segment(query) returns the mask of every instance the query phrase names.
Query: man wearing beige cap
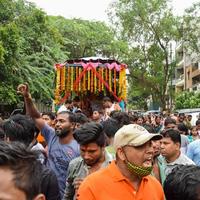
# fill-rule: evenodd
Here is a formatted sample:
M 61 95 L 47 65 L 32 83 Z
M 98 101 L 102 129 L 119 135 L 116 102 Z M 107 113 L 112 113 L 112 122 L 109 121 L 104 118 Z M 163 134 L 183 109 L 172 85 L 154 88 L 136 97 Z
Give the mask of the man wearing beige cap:
M 111 163 L 110 165 L 103 169 L 88 176 L 82 183 L 78 191 L 77 200 L 123 200 L 131 200 L 129 199 L 138 200 L 164 200 L 164 193 L 161 185 L 155 178 L 150 175 L 152 169 L 153 149 L 151 140 L 161 139 L 163 137 L 158 134 L 150 134 L 147 130 L 140 126 L 136 124 L 130 124 L 124 126 L 116 132 L 114 139 L 114 147 L 116 151 L 116 160 Z

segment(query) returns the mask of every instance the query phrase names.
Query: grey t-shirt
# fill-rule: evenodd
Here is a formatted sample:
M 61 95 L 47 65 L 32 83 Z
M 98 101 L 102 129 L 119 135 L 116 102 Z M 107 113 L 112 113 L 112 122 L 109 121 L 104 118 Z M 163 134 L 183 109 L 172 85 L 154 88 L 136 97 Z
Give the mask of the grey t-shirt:
M 58 136 L 55 135 L 55 130 L 48 125 L 46 123 L 41 132 L 45 139 L 47 143 L 48 147 L 48 152 L 47 167 L 51 168 L 55 173 L 57 177 L 58 181 L 61 198 L 63 197 L 65 186 L 68 166 L 70 161 L 75 158 L 79 156 L 80 154 L 79 144 L 74 140 L 73 140 L 68 144 L 60 144 Z
M 165 170 L 165 174 L 166 176 L 170 174 L 174 168 L 178 165 L 195 165 L 195 164 L 192 160 L 182 153 L 181 153 L 179 157 L 174 161 L 170 163 L 167 163 L 165 159 L 164 160 Z

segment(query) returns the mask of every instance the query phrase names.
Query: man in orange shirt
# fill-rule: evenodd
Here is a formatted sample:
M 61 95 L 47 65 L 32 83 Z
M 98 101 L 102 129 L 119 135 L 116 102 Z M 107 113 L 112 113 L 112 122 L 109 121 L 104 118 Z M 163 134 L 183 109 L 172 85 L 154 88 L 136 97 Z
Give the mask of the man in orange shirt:
M 163 137 L 158 134 L 151 134 L 144 128 L 136 124 L 130 124 L 124 126 L 117 131 L 114 138 L 114 147 L 116 151 L 116 161 L 114 161 L 107 167 L 101 170 L 90 175 L 84 180 L 80 186 L 77 196 L 77 200 L 135 200 L 164 200 L 164 193 L 162 187 L 159 182 L 155 178 L 150 175 L 152 169 L 153 149 L 151 140 L 161 139 Z

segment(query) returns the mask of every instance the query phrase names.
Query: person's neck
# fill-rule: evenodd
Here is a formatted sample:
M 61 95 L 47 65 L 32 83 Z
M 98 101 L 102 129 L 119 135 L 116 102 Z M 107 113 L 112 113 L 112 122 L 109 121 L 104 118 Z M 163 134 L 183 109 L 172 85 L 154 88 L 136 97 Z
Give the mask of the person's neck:
M 74 138 L 73 139 L 73 134 L 71 132 L 66 136 L 62 138 L 60 136 L 59 139 L 60 144 L 69 144 Z
M 171 163 L 175 161 L 177 159 L 178 159 L 181 154 L 181 153 L 180 149 L 178 152 L 169 158 L 166 158 L 167 163 Z
M 137 191 L 139 188 L 142 178 L 139 177 L 135 175 L 128 170 L 126 165 L 124 164 L 126 163 L 121 163 L 116 161 L 116 164 L 118 168 L 124 177 L 125 177 L 131 182 L 134 187 L 135 190 Z
M 158 162 L 158 157 L 160 154 L 159 155 L 155 155 L 153 158 L 153 164 Z
M 111 137 L 110 139 L 109 137 L 109 146 L 113 146 L 114 138 L 115 137 Z

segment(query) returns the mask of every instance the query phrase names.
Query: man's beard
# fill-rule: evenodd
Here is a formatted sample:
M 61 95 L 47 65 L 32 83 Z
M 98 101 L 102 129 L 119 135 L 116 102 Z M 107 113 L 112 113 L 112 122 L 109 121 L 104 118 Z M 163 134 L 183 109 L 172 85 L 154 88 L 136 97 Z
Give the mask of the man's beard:
M 55 134 L 60 138 L 63 138 L 67 136 L 67 134 L 68 136 L 71 131 L 70 129 L 65 128 L 61 130 L 55 130 Z
M 99 161 L 102 157 L 103 155 L 104 157 L 103 153 L 104 154 L 102 151 L 98 158 L 95 158 L 97 159 L 90 161 L 92 160 L 84 160 L 84 161 L 88 166 L 92 166 L 98 163 Z

